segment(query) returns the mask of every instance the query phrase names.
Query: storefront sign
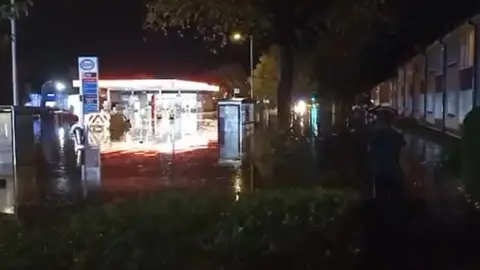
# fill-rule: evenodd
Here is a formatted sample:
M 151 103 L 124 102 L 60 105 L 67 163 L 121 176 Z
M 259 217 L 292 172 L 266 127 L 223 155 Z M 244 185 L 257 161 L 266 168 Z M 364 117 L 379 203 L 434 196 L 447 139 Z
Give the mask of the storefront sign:
M 98 88 L 98 57 L 78 57 L 78 65 L 80 85 L 80 93 L 83 98 L 83 114 L 95 113 L 99 111 Z

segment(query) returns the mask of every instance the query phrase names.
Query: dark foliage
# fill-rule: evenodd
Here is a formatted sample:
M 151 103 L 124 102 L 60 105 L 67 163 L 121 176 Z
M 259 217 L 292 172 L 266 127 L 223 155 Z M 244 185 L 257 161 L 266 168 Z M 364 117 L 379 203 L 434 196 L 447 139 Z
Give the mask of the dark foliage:
M 215 194 L 184 191 L 167 191 L 98 207 L 92 207 L 74 215 L 70 222 L 55 222 L 46 226 L 27 227 L 16 223 L 4 223 L 0 235 L 0 252 L 1 268 L 13 270 L 28 269 L 160 269 L 291 269 L 327 269 L 334 266 L 350 267 L 354 263 L 356 251 L 351 238 L 343 230 L 354 199 L 347 194 L 316 189 L 307 191 L 265 192 L 242 196 L 238 202 L 232 198 Z

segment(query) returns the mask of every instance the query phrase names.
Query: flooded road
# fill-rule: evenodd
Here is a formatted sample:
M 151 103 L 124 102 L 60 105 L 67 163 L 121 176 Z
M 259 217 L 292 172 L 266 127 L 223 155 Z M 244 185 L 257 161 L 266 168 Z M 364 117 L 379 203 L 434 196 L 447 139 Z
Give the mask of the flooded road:
M 446 218 L 458 215 L 464 210 L 466 197 L 464 185 L 459 176 L 442 166 L 442 158 L 448 151 L 447 147 L 442 145 L 429 138 L 423 137 L 407 132 L 403 132 L 407 143 L 406 157 L 404 159 L 408 161 L 405 176 L 406 186 L 409 192 L 411 200 L 422 201 L 432 214 Z
M 69 134 L 68 127 L 61 128 L 55 132 L 47 132 L 39 137 L 40 142 L 32 152 L 35 157 L 35 167 L 18 167 L 18 178 L 15 183 L 12 178 L 2 181 L 0 188 L 0 206 L 1 212 L 8 213 L 14 212 L 14 206 L 23 206 L 49 204 L 73 205 L 101 196 L 113 197 L 125 193 L 134 193 L 166 187 L 200 187 L 208 185 L 214 188 L 232 188 L 230 180 L 232 173 L 231 169 L 218 166 L 217 133 L 217 121 L 209 114 L 192 114 L 188 113 L 174 120 L 162 119 L 154 123 L 134 123 L 130 132 L 119 141 L 112 142 L 107 133 L 98 133 L 94 135 L 101 148 L 101 181 L 94 183 L 81 181 L 81 170 L 77 165 L 74 150 L 74 143 Z M 7 168 L 3 171 L 11 170 L 14 168 Z
M 105 191 L 129 191 L 149 189 L 161 187 L 197 187 L 208 185 L 213 187 L 228 186 L 230 169 L 218 166 L 217 131 L 217 123 L 216 119 L 197 114 L 186 113 L 174 120 L 166 119 L 160 120 L 153 125 L 146 123 L 138 125 L 133 124 L 132 130 L 123 141 L 111 142 L 102 146 L 102 181 L 98 188 Z
M 95 183 L 83 183 L 80 178 L 80 171 L 75 164 L 75 158 L 71 151 L 73 144 L 61 130 L 56 141 L 53 134 L 45 137 L 42 147 L 33 151 L 37 156 L 37 167 L 24 171 L 15 191 L 9 183 L 0 190 L 0 206 L 3 212 L 14 212 L 13 206 L 15 202 L 19 205 L 57 202 L 74 206 L 99 198 L 108 200 L 123 194 L 131 194 L 170 187 L 206 187 L 234 193 L 239 198 L 242 193 L 257 189 L 324 186 L 326 179 L 333 179 L 338 187 L 345 188 L 349 183 L 338 183 L 344 179 L 354 183 L 361 183 L 369 178 L 355 170 L 359 160 L 351 141 L 338 140 L 341 144 L 324 143 L 329 138 L 322 138 L 317 129 L 309 127 L 308 121 L 294 126 L 299 136 L 287 142 L 299 142 L 300 150 L 295 153 L 288 153 L 290 163 L 280 163 L 273 177 L 259 177 L 259 168 L 252 168 L 251 163 L 235 169 L 218 165 L 218 154 L 217 121 L 212 117 L 195 114 L 190 114 L 175 120 L 165 119 L 152 123 L 134 123 L 131 130 L 123 140 L 112 142 L 107 134 L 98 134 L 102 155 L 102 180 Z M 363 210 L 361 227 L 366 229 L 361 234 L 367 239 L 363 254 L 371 255 L 372 261 L 377 261 L 386 256 L 386 251 L 410 265 L 427 265 L 442 258 L 463 260 L 466 248 L 464 243 L 476 244 L 472 236 L 478 227 L 478 222 L 468 219 L 468 215 L 458 216 L 458 210 L 464 210 L 462 191 L 455 179 L 449 179 L 438 165 L 444 150 L 440 144 L 412 132 L 403 131 L 407 143 L 408 167 L 405 180 L 409 191 L 411 202 L 422 201 L 422 204 L 406 205 L 401 208 L 383 208 L 367 199 Z M 287 156 L 286 152 L 274 152 L 271 157 Z M 34 209 L 35 213 L 45 220 L 45 212 Z M 265 136 L 263 143 L 268 147 L 267 142 L 275 137 Z M 58 208 L 54 208 L 51 212 L 58 213 Z M 253 149 L 261 149 L 258 143 Z M 442 261 L 438 266 L 448 265 Z M 391 269 L 369 267 L 373 269 Z M 329 161 L 323 163 L 317 160 Z
M 295 140 L 301 143 L 301 149 L 292 162 L 278 166 L 276 174 L 266 177 L 262 176 L 263 165 L 249 163 L 235 169 L 219 165 L 218 137 L 217 122 L 213 114 L 186 113 L 175 119 L 161 119 L 153 123 L 145 122 L 133 123 L 132 129 L 119 141 L 111 141 L 108 133 L 96 133 L 94 139 L 101 147 L 101 180 L 97 182 L 82 182 L 81 177 L 81 170 L 76 164 L 76 157 L 73 150 L 74 144 L 68 133 L 68 127 L 62 128 L 56 132 L 41 135 L 41 141 L 32 152 L 36 158 L 36 168 L 18 168 L 19 179 L 15 184 L 12 179 L 7 179 L 5 184 L 0 182 L 0 208 L 5 212 L 12 212 L 13 205 L 60 204 L 72 205 L 98 198 L 114 198 L 123 194 L 131 194 L 169 187 L 178 187 L 219 189 L 238 194 L 242 192 L 258 189 L 323 186 L 330 187 L 354 187 L 362 184 L 362 176 L 357 173 L 352 165 L 358 163 L 352 149 L 345 145 L 337 146 L 325 143 L 319 131 L 325 128 L 311 125 L 308 119 L 303 119 L 293 126 L 300 139 Z M 445 174 L 437 167 L 443 149 L 439 144 L 405 131 L 408 150 L 409 170 L 406 174 L 407 185 L 414 198 L 424 200 L 435 206 L 442 201 L 461 201 L 463 194 L 457 181 L 441 181 Z M 267 136 L 256 142 L 254 149 L 260 149 L 262 145 L 272 139 Z M 349 184 L 337 179 L 347 179 Z

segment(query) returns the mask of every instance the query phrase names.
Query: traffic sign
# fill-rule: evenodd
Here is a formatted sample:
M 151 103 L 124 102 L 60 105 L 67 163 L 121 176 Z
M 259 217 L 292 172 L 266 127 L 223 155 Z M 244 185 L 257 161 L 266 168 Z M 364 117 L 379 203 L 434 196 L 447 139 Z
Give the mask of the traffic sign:
M 100 131 L 98 131 L 94 129 L 89 129 L 88 134 L 88 141 L 89 145 L 94 147 L 99 148 L 103 145 L 105 145 L 109 143 L 109 136 L 108 132 Z
M 106 130 L 109 126 L 110 122 L 110 115 L 105 113 L 92 113 L 85 116 L 86 126 L 90 128 L 90 127 L 101 128 L 102 130 Z

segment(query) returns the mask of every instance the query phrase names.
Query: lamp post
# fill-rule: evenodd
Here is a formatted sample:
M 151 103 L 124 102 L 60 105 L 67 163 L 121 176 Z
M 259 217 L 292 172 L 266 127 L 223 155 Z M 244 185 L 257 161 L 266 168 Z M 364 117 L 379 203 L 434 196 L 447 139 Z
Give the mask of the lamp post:
M 45 100 L 44 96 L 45 94 L 45 90 L 49 85 L 53 85 L 53 86 L 57 93 L 58 92 L 62 92 L 66 89 L 66 85 L 60 82 L 52 81 L 54 80 L 50 80 L 41 85 L 41 95 L 42 103 L 43 107 L 45 104 Z
M 11 56 L 12 78 L 12 87 L 13 101 L 13 105 L 16 106 L 20 105 L 19 99 L 18 86 L 17 72 L 16 49 L 16 21 L 15 14 L 16 16 L 15 4 L 15 0 L 10 0 L 11 7 L 10 12 L 11 12 L 10 17 L 11 26 L 10 30 L 11 50 Z
M 250 35 L 248 36 L 249 42 L 249 48 L 250 76 L 250 96 L 253 100 L 254 94 L 254 90 L 253 73 L 254 69 L 253 52 L 253 37 L 254 36 Z M 241 42 L 245 40 L 245 36 L 241 33 L 240 32 L 236 32 L 231 35 L 231 40 L 234 42 Z

